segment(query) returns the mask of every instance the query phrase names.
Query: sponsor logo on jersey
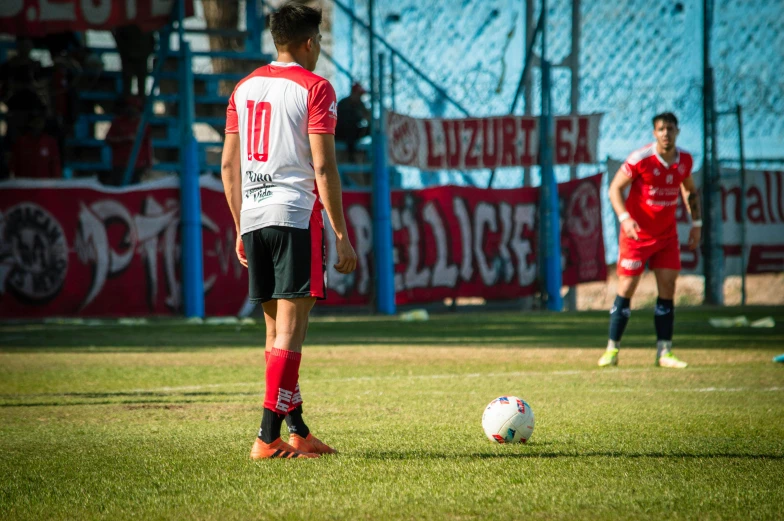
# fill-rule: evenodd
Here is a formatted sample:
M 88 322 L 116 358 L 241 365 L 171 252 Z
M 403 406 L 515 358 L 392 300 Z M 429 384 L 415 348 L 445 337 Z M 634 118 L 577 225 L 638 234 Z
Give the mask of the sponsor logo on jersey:
M 660 174 L 660 170 L 658 168 L 654 168 L 653 172 L 654 176 L 659 176 Z

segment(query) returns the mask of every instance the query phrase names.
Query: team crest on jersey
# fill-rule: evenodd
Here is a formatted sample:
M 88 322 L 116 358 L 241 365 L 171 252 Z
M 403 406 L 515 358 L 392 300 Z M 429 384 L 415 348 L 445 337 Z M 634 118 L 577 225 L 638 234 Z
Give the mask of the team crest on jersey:
M 653 173 L 655 176 L 659 176 L 660 174 L 660 170 L 658 168 L 654 168 Z

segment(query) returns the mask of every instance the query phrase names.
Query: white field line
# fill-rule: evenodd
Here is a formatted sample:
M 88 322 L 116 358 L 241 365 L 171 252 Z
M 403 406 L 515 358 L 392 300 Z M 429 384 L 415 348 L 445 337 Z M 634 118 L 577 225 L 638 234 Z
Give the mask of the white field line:
M 604 374 L 609 375 L 621 373 L 630 373 L 660 371 L 656 368 L 636 368 L 638 369 L 585 370 L 527 371 L 492 373 L 439 374 L 419 375 L 360 376 L 354 377 L 303 379 L 303 383 L 343 383 L 348 382 L 410 380 L 428 380 L 474 378 L 489 378 L 550 375 L 555 376 L 566 376 L 582 374 Z M 170 386 L 126 391 L 127 393 L 184 392 L 193 392 L 210 389 L 221 388 L 263 386 L 263 382 L 259 380 L 254 382 L 239 382 L 210 384 L 187 386 Z M 703 388 L 647 389 L 648 391 L 663 392 L 690 392 L 695 393 L 718 392 L 773 392 L 784 391 L 784 387 L 755 388 L 741 387 L 732 388 L 716 387 L 707 387 Z M 623 393 L 647 391 L 643 388 L 625 388 L 621 389 L 597 389 L 597 392 Z M 695 368 L 688 371 L 694 372 Z

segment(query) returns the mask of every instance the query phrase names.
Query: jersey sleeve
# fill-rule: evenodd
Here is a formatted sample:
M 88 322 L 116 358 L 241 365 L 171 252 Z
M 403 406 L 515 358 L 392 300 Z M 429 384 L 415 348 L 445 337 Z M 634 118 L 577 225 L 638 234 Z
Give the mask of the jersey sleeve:
M 337 120 L 337 103 L 335 91 L 329 82 L 324 80 L 311 87 L 308 94 L 308 134 L 334 134 Z
M 239 133 L 238 122 L 238 116 L 235 103 L 235 97 L 233 92 L 229 100 L 226 115 L 226 125 L 225 132 L 226 134 Z
M 639 175 L 639 171 L 638 167 L 640 162 L 634 157 L 633 153 L 632 155 L 628 157 L 621 167 L 621 171 L 630 179 L 635 179 Z

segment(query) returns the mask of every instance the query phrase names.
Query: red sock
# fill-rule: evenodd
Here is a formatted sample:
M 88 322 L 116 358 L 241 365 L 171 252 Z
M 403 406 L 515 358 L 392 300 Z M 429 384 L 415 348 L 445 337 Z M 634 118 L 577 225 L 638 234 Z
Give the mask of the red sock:
M 264 407 L 280 414 L 286 414 L 297 405 L 292 405 L 295 394 L 300 403 L 298 388 L 298 374 L 301 358 L 301 353 L 273 348 L 269 355 L 266 370 L 266 386 Z

